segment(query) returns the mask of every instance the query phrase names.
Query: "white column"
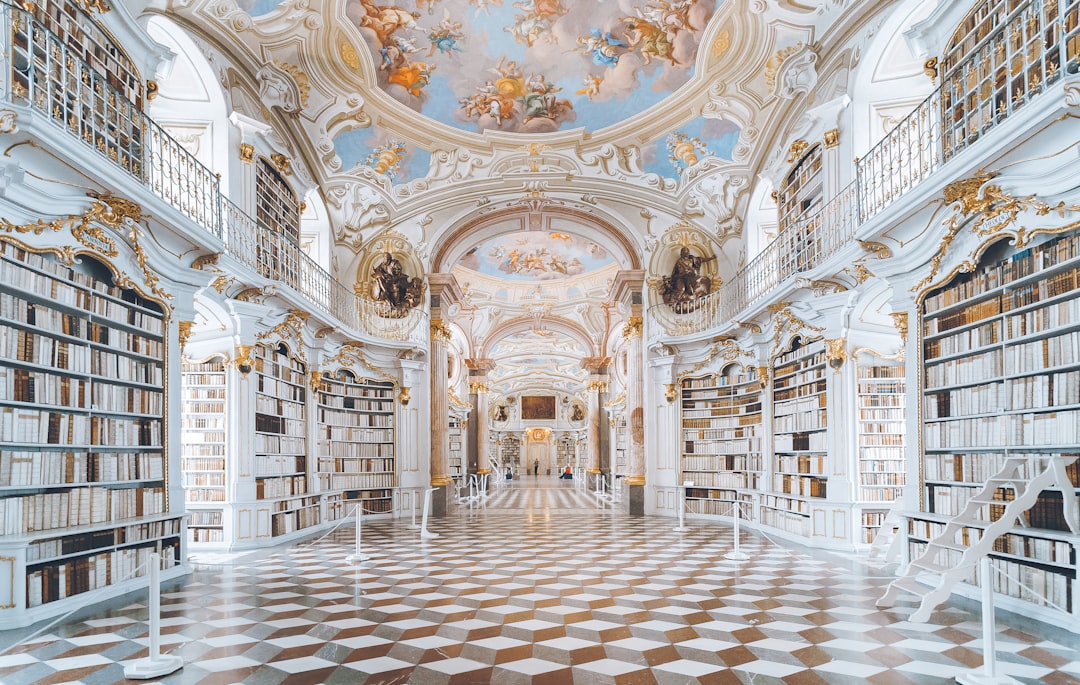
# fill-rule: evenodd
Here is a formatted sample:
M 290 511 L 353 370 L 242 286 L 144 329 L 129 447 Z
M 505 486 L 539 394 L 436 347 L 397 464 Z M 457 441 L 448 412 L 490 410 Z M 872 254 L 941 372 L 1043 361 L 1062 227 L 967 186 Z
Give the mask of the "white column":
M 627 363 L 628 373 L 627 398 L 626 402 L 627 424 L 628 473 L 624 483 L 628 485 L 646 485 L 645 470 L 644 421 L 643 395 L 642 340 L 643 326 L 641 317 L 631 316 L 623 330 L 623 335 L 627 338 L 629 347 Z
M 430 383 L 431 423 L 430 482 L 432 486 L 448 486 L 453 482 L 449 475 L 449 416 L 448 379 L 448 358 L 447 343 L 452 335 L 449 329 L 439 318 L 431 321 L 431 353 L 430 357 L 431 369 Z

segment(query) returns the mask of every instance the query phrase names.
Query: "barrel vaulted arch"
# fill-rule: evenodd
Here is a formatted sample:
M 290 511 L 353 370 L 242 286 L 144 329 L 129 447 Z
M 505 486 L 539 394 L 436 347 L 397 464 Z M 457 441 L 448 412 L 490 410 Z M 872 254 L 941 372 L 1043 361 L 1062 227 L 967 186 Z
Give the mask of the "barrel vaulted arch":
M 503 322 L 492 329 L 484 340 L 480 350 L 480 357 L 485 358 L 490 357 L 494 349 L 499 342 L 518 333 L 523 333 L 535 330 L 536 323 L 533 318 L 522 316 Z M 543 330 L 563 334 L 578 343 L 588 352 L 588 356 L 598 356 L 597 347 L 584 327 L 573 321 L 559 317 L 552 317 L 543 319 Z

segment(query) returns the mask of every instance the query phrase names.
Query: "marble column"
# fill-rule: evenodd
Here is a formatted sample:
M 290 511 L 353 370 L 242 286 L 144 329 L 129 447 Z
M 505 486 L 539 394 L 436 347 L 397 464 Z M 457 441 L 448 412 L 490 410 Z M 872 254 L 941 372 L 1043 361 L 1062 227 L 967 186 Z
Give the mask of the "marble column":
M 627 366 L 628 372 L 626 409 L 628 418 L 628 473 L 625 479 L 625 484 L 629 489 L 628 505 L 630 514 L 641 516 L 645 514 L 644 507 L 645 465 L 643 399 L 643 367 L 642 350 L 643 322 L 641 316 L 631 316 L 623 329 L 623 335 L 628 341 L 628 353 Z
M 489 389 L 486 382 L 486 375 L 469 380 L 472 386 L 471 392 L 475 392 L 476 398 L 474 415 L 477 429 L 476 434 L 476 454 L 477 472 L 481 474 L 488 473 L 491 469 L 490 465 L 489 442 L 490 429 L 489 418 L 488 393 Z
M 600 396 L 604 389 L 604 383 L 599 380 L 590 380 L 587 385 L 587 403 L 589 426 L 589 431 L 591 438 L 588 444 L 588 474 L 601 474 L 600 449 L 600 442 L 599 438 L 601 417 Z
M 433 319 L 430 324 L 431 342 L 430 368 L 431 434 L 430 481 L 432 487 L 441 487 L 442 489 L 433 493 L 431 515 L 438 517 L 446 516 L 448 499 L 453 481 L 449 475 L 449 414 L 448 379 L 448 352 L 447 345 L 451 335 L 449 328 L 439 319 Z

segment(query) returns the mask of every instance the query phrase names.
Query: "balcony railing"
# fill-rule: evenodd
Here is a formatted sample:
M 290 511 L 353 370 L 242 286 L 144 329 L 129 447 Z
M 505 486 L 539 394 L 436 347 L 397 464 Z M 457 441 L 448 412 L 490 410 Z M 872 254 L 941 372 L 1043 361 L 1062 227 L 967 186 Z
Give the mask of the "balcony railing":
M 691 313 L 679 314 L 663 303 L 650 306 L 650 318 L 658 323 L 664 335 L 679 336 L 704 332 L 730 322 L 794 275 L 817 268 L 851 242 L 862 224 L 876 216 L 994 128 L 1030 103 L 1067 73 L 1077 73 L 1080 50 L 1080 0 L 1035 0 L 1014 5 L 1005 18 L 962 60 L 946 71 L 941 85 L 856 163 L 855 180 L 820 210 L 796 220 L 720 289 L 703 298 Z
M 0 20 L 7 42 L 5 49 L 10 71 L 0 73 L 0 86 L 7 102 L 33 108 L 94 150 L 225 244 L 225 252 L 258 274 L 297 291 L 315 307 L 353 330 L 386 340 L 425 343 L 427 339 L 426 312 L 414 309 L 403 314 L 384 303 L 364 300 L 332 276 L 285 236 L 259 226 L 250 216 L 222 195 L 218 177 L 110 83 L 110 75 L 97 72 L 61 39 L 25 10 L 0 2 Z

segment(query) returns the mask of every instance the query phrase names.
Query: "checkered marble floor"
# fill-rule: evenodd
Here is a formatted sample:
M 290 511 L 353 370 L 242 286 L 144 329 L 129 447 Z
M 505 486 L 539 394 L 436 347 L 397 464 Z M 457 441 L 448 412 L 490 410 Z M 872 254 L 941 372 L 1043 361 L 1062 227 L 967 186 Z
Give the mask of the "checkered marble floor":
M 740 545 L 752 558 L 738 563 L 723 558 L 733 545 L 730 527 L 695 521 L 687 532 L 675 533 L 670 519 L 632 518 L 617 510 L 560 510 L 555 503 L 568 492 L 541 478 L 534 485 L 519 484 L 519 502 L 548 499 L 548 507 L 461 509 L 429 526 L 441 536 L 423 543 L 407 521 L 375 520 L 364 525 L 364 551 L 371 560 L 350 564 L 354 530 L 345 527 L 319 541 L 236 556 L 202 557 L 190 578 L 163 594 L 162 650 L 183 657 L 184 668 L 156 683 L 345 684 L 646 684 L 743 683 L 748 685 L 822 683 L 944 683 L 982 664 L 979 618 L 953 605 L 937 613 L 931 625 L 905 622 L 909 609 L 882 611 L 873 606 L 889 578 L 869 576 L 846 562 L 787 547 L 745 530 Z M 124 682 L 123 663 L 147 655 L 147 611 L 142 603 L 103 608 L 92 617 L 57 627 L 0 655 L 0 681 L 5 685 L 76 683 L 95 685 Z M 1001 617 L 998 643 L 1000 670 L 1025 683 L 1080 683 L 1080 641 Z

